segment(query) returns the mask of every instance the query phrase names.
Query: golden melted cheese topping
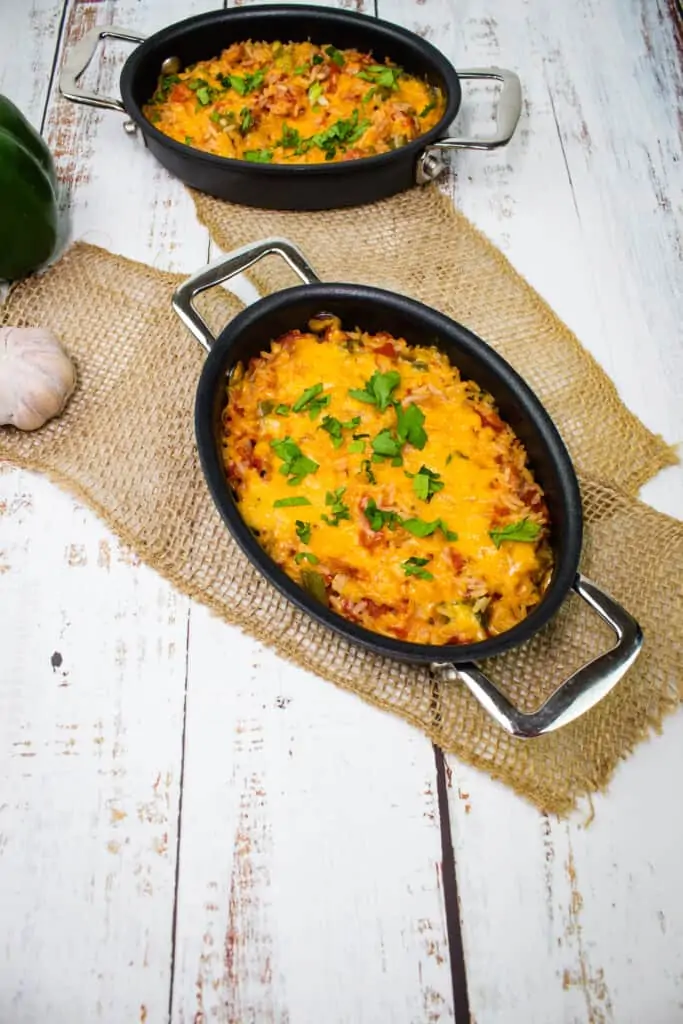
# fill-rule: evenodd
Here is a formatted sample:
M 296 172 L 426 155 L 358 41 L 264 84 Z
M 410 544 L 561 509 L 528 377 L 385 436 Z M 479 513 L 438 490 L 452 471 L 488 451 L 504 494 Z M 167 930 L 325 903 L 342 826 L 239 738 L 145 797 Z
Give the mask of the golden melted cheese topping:
M 142 112 L 158 129 L 175 140 L 216 155 L 262 163 L 300 164 L 347 160 L 387 152 L 423 135 L 440 120 L 446 107 L 442 92 L 390 63 L 377 64 L 369 53 L 303 43 L 248 42 L 233 44 L 217 58 L 194 64 L 178 74 L 160 76 L 156 92 Z
M 464 644 L 495 636 L 520 622 L 541 599 L 552 569 L 548 515 L 542 492 L 529 469 L 521 442 L 498 415 L 492 398 L 471 381 L 464 381 L 443 353 L 432 347 L 414 347 L 387 334 L 347 333 L 335 317 L 310 321 L 308 332 L 292 331 L 272 343 L 269 349 L 232 373 L 224 415 L 224 463 L 242 515 L 264 549 L 291 578 L 344 617 L 378 633 L 422 644 Z

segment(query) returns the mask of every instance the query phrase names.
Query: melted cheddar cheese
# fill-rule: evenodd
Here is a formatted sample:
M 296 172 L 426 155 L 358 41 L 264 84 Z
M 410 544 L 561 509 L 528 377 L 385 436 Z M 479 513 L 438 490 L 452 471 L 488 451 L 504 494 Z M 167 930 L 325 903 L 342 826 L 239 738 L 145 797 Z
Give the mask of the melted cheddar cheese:
M 162 132 L 179 142 L 216 155 L 262 163 L 300 164 L 347 160 L 387 152 L 423 135 L 442 117 L 446 105 L 441 91 L 390 63 L 376 64 L 370 54 L 307 43 L 281 43 L 248 42 L 233 44 L 218 57 L 192 65 L 178 74 L 161 75 L 155 94 L 143 108 L 144 115 Z
M 348 333 L 334 316 L 311 321 L 307 332 L 292 331 L 272 343 L 268 351 L 232 372 L 223 418 L 225 468 L 242 515 L 265 550 L 288 575 L 344 617 L 379 633 L 422 644 L 464 644 L 500 634 L 520 622 L 541 599 L 552 569 L 547 508 L 527 462 L 522 443 L 498 415 L 492 398 L 473 382 L 462 380 L 457 369 L 436 348 L 412 346 L 387 334 Z

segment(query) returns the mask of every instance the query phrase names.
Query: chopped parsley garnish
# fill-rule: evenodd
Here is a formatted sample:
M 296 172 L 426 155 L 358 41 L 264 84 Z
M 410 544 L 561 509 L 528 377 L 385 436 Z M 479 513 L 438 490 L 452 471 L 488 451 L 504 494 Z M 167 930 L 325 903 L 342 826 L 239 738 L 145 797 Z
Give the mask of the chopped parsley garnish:
M 416 518 L 412 518 L 402 521 L 403 527 L 416 537 L 423 538 L 431 535 L 438 529 L 440 529 L 447 541 L 454 541 L 458 539 L 457 533 L 450 531 L 443 520 L 439 519 L 429 522 Z
M 361 463 L 361 468 L 365 475 L 369 483 L 374 484 L 377 482 L 371 467 L 371 462 L 367 459 Z
M 312 59 L 311 63 L 313 64 L 311 65 L 319 65 L 323 63 L 324 59 L 321 54 L 315 54 Z
M 296 554 L 294 559 L 297 564 L 299 564 L 304 561 L 307 561 L 311 564 L 318 564 L 319 560 L 317 556 L 310 552 L 301 552 Z
M 280 404 L 275 407 L 275 411 L 276 415 L 283 416 L 288 416 L 290 412 L 290 407 L 286 404 Z
M 364 452 L 365 446 L 365 442 L 361 439 L 355 440 L 349 443 L 348 448 L 348 452 L 351 454 L 360 453 Z
M 342 429 L 352 430 L 360 424 L 360 417 L 356 417 L 349 421 L 343 422 L 334 417 L 328 415 L 325 416 L 319 429 L 325 430 L 330 436 L 334 447 L 339 448 L 343 442 Z M 349 450 L 363 451 L 363 447 L 354 449 L 350 445 Z
M 202 86 L 202 87 L 196 90 L 196 96 L 199 103 L 205 106 L 209 104 L 211 100 L 211 92 L 210 88 L 206 86 Z
M 415 576 L 422 579 L 429 580 L 433 580 L 434 576 L 423 567 L 429 564 L 430 558 L 425 558 L 412 557 L 401 563 L 403 569 L 406 576 Z
M 292 497 L 279 499 L 275 501 L 273 507 L 277 508 L 284 507 L 294 507 L 311 505 L 309 499 L 303 496 L 294 496 Z
M 531 522 L 526 518 L 518 522 L 512 523 L 500 528 L 491 530 L 489 535 L 498 549 L 503 541 L 534 542 L 541 532 L 541 527 L 537 523 Z
M 239 95 L 243 96 L 250 92 L 255 90 L 263 84 L 265 77 L 265 71 L 261 70 L 251 74 L 247 74 L 243 76 L 230 75 L 229 79 L 232 86 Z
M 378 508 L 374 499 L 370 499 L 367 504 L 364 513 L 372 530 L 376 532 L 380 530 L 386 525 L 389 529 L 393 530 L 402 523 L 400 516 L 395 512 L 384 510 Z
M 254 120 L 248 107 L 243 107 L 240 111 L 239 115 L 240 119 L 240 131 L 242 135 L 246 134 L 254 124 Z
M 303 64 L 305 65 L 300 65 L 294 68 L 293 74 L 297 76 L 301 76 L 305 74 L 310 70 L 310 66 L 307 64 Z
M 321 519 L 331 526 L 337 527 L 340 521 L 350 519 L 350 514 L 348 506 L 343 503 L 342 498 L 347 488 L 341 487 L 333 491 L 326 493 L 325 504 L 330 507 L 330 511 L 331 517 L 325 514 L 321 515 Z
M 310 542 L 311 534 L 311 524 L 300 520 L 296 520 L 295 524 L 297 537 L 301 540 L 302 543 L 307 544 Z
M 331 45 L 325 49 L 325 53 L 330 57 L 330 59 L 340 67 L 344 67 L 345 61 L 342 53 L 337 49 Z
M 413 489 L 417 497 L 426 502 L 430 502 L 433 496 L 444 488 L 445 484 L 441 479 L 440 474 L 431 470 L 424 465 L 420 467 L 419 472 L 412 477 L 413 481 Z
M 398 458 L 401 454 L 402 443 L 396 437 L 390 429 L 383 429 L 372 441 L 372 447 L 374 454 L 383 457 Z
M 264 163 L 271 163 L 273 156 L 273 150 L 263 149 L 261 150 L 253 150 L 245 151 L 244 154 L 245 159 L 249 162 Z
M 324 151 L 327 160 L 333 159 L 336 154 L 337 148 L 345 149 L 359 139 L 371 123 L 368 119 L 359 123 L 359 112 L 355 109 L 350 119 L 340 119 L 324 131 L 317 133 L 302 143 L 302 151 L 306 151 L 315 145 Z
M 231 86 L 231 81 L 230 76 L 219 73 L 217 76 L 217 80 L 224 90 L 228 90 Z
M 290 477 L 287 484 L 294 485 L 301 483 L 305 476 L 316 472 L 319 467 L 315 461 L 303 455 L 298 446 L 291 438 L 287 437 L 283 440 L 275 440 L 270 443 L 277 456 L 284 462 L 279 471 L 284 475 Z M 305 503 L 309 504 L 307 498 Z
M 292 406 L 292 411 L 296 413 L 304 411 L 308 411 L 311 420 L 315 419 L 320 413 L 322 409 L 330 403 L 330 394 L 319 397 L 323 389 L 323 384 L 319 383 L 306 389 Z
M 436 106 L 436 100 L 432 100 L 431 102 L 427 104 L 421 112 L 420 111 L 419 117 L 422 118 L 426 117 Z
M 282 148 L 290 148 L 298 151 L 301 144 L 301 139 L 299 130 L 291 127 L 283 123 L 282 134 L 279 144 Z
M 230 75 L 230 84 L 240 96 L 244 96 L 247 91 L 247 86 L 244 78 L 236 75 Z
M 349 389 L 349 396 L 368 404 L 375 405 L 381 412 L 385 411 L 390 403 L 392 393 L 400 383 L 400 376 L 398 372 L 393 370 L 386 373 L 376 371 L 366 383 L 364 389 Z
M 179 83 L 181 78 L 176 74 L 161 76 L 159 85 L 152 98 L 152 103 L 162 103 L 167 97 L 173 85 Z
M 425 417 L 421 409 L 415 404 L 411 402 L 405 409 L 396 402 L 395 406 L 397 418 L 397 435 L 401 442 L 407 442 L 420 450 L 424 448 L 427 441 L 427 435 L 423 428 Z
M 399 67 L 391 67 L 384 65 L 371 65 L 365 70 L 357 73 L 357 77 L 370 82 L 376 86 L 394 91 L 398 89 L 398 79 L 403 72 L 403 69 Z

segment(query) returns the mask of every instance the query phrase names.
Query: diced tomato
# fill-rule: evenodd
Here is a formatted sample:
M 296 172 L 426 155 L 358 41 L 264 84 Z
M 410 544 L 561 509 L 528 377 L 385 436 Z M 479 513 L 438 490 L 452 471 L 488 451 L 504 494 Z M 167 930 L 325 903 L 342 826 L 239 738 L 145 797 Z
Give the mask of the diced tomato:
M 449 556 L 454 569 L 456 573 L 460 573 L 465 565 L 465 558 L 458 552 L 451 548 L 448 549 Z
M 390 358 L 396 358 L 397 354 L 396 350 L 394 346 L 391 342 L 386 342 L 381 346 L 375 349 L 375 353 L 378 354 L 384 355 Z
M 179 83 L 174 86 L 169 95 L 169 99 L 173 102 L 185 102 L 188 100 L 192 99 L 193 95 L 192 91 L 183 83 Z
M 387 629 L 395 636 L 399 639 L 406 639 L 408 635 L 408 628 L 399 626 L 388 626 Z

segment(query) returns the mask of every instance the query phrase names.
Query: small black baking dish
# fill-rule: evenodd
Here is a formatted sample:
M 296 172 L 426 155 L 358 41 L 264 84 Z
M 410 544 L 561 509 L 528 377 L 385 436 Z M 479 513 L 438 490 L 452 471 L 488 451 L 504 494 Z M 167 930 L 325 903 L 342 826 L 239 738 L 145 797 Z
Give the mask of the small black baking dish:
M 372 202 L 438 178 L 445 166 L 440 156 L 444 150 L 462 148 L 490 149 L 506 144 L 514 133 L 521 111 L 521 86 L 516 74 L 501 68 L 456 70 L 437 48 L 415 34 L 387 22 L 352 12 L 301 5 L 265 5 L 212 12 L 175 23 L 145 39 L 134 31 L 109 27 L 95 27 L 68 53 L 60 78 L 60 94 L 74 102 L 126 112 L 130 119 L 125 128 L 133 134 L 138 128 L 151 152 L 173 175 L 197 190 L 247 206 L 294 210 L 328 209 Z M 378 62 L 387 58 L 442 90 L 447 100 L 444 115 L 428 133 L 388 153 L 342 162 L 293 165 L 259 164 L 212 155 L 175 141 L 161 132 L 143 115 L 142 108 L 156 90 L 159 75 L 215 56 L 232 43 L 248 39 L 270 41 L 304 41 L 372 52 Z M 461 106 L 461 79 L 491 79 L 501 83 L 495 135 L 484 139 L 449 137 L 448 131 Z M 108 37 L 139 43 L 127 60 L 120 75 L 121 100 L 98 96 L 82 89 L 77 81 L 92 59 L 99 40 Z
M 459 324 L 423 304 L 386 290 L 360 285 L 321 282 L 299 249 L 284 239 L 268 239 L 225 255 L 187 280 L 175 292 L 172 303 L 181 320 L 208 351 L 196 394 L 195 425 L 199 456 L 208 487 L 228 529 L 256 568 L 297 607 L 346 638 L 381 655 L 430 665 L 447 679 L 462 681 L 503 728 L 517 736 L 530 737 L 546 733 L 573 721 L 607 695 L 633 663 L 642 645 L 642 633 L 634 618 L 598 587 L 578 573 L 583 524 L 579 487 L 570 457 L 553 422 L 526 383 L 490 346 Z M 293 329 L 306 329 L 307 320 L 322 313 L 337 315 L 345 326 L 372 332 L 386 331 L 415 345 L 434 343 L 465 376 L 472 379 L 493 395 L 501 414 L 526 447 L 536 479 L 544 491 L 550 517 L 554 564 L 553 576 L 541 601 L 523 621 L 501 635 L 472 644 L 435 646 L 415 644 L 375 633 L 347 620 L 311 596 L 280 569 L 259 544 L 242 518 L 227 480 L 222 457 L 222 414 L 226 401 L 226 381 L 235 366 L 261 353 L 271 340 Z M 538 711 L 528 714 L 518 711 L 476 665 L 476 661 L 498 655 L 531 639 L 557 612 L 573 589 L 617 634 L 616 646 L 569 676 Z M 215 339 L 192 302 L 195 295 L 240 273 L 270 253 L 282 257 L 304 282 L 260 300 L 243 310 Z

